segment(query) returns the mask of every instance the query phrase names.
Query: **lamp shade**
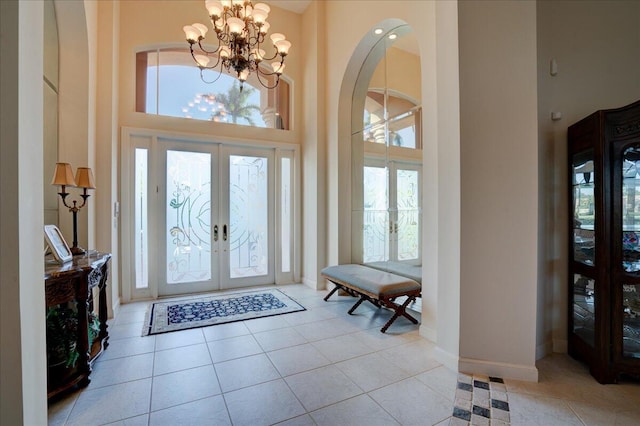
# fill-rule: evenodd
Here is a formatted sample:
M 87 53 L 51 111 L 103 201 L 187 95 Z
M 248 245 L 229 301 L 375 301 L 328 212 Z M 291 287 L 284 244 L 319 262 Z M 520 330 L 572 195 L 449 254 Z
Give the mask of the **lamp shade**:
M 208 0 L 205 2 L 205 6 L 210 16 L 214 16 L 218 18 L 222 16 L 223 9 L 223 5 L 218 1 L 212 0 Z
M 197 42 L 201 34 L 199 29 L 196 28 L 191 25 L 188 25 L 183 27 L 183 31 L 185 32 L 185 36 L 187 40 L 191 43 L 193 43 Z
M 245 24 L 243 20 L 239 18 L 233 17 L 227 19 L 227 24 L 229 29 L 229 33 L 238 35 L 241 34 Z
M 56 166 L 51 184 L 53 185 L 72 186 L 76 185 L 73 175 L 73 171 L 71 165 L 68 163 L 56 163 Z
M 263 23 L 266 21 L 268 14 L 266 11 L 259 9 L 255 9 L 252 14 L 254 22 L 259 23 Z
M 85 167 L 78 167 L 75 180 L 76 182 L 76 186 L 80 188 L 95 189 L 95 183 L 91 168 Z
M 254 5 L 254 10 L 262 10 L 266 12 L 267 14 L 270 12 L 270 8 L 267 4 L 263 3 L 258 3 Z
M 265 21 L 260 28 L 259 31 L 262 34 L 266 34 L 268 31 L 270 27 L 270 25 L 269 23 Z
M 195 23 L 191 25 L 199 31 L 201 37 L 204 38 L 207 32 L 208 32 L 208 28 L 206 25 L 198 23 Z
M 208 63 L 210 62 L 210 58 L 204 55 L 195 55 L 196 63 L 197 61 L 198 66 L 203 67 L 207 67 Z
M 280 40 L 274 43 L 277 50 L 280 55 L 285 56 L 287 55 L 290 47 L 291 47 L 291 43 L 287 40 Z
M 248 78 L 249 73 L 249 69 L 243 69 L 238 75 L 238 79 L 243 82 Z
M 285 64 L 280 62 L 274 62 L 271 64 L 275 73 L 279 75 L 283 73 L 285 66 Z
M 273 33 L 270 37 L 274 45 L 279 41 L 281 40 L 285 40 L 286 37 L 283 34 L 279 33 Z

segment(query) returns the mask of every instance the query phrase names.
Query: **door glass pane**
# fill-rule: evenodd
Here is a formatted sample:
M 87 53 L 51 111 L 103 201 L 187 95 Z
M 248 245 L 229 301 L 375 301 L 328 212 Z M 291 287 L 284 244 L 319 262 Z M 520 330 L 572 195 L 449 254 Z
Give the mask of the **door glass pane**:
M 595 316 L 595 280 L 579 274 L 574 274 L 573 295 L 573 332 L 581 338 L 592 347 L 594 346 L 594 338 L 595 332 L 594 328 Z
M 229 193 L 230 204 L 229 209 L 229 247 L 230 277 L 235 278 L 268 275 L 268 162 L 267 158 L 250 156 L 230 155 L 229 160 L 229 178 L 230 182 Z
M 640 285 L 623 285 L 623 355 L 627 357 L 640 358 Z
M 167 262 L 166 268 L 168 284 L 175 284 L 208 280 L 212 279 L 211 260 L 211 234 L 210 230 L 211 214 L 211 154 L 206 153 L 175 151 L 167 150 L 166 232 Z
M 282 158 L 281 163 L 281 192 L 280 197 L 281 209 L 281 256 L 282 260 L 281 269 L 282 272 L 290 272 L 291 264 L 291 221 L 292 217 L 291 206 L 291 160 L 288 158 Z
M 363 237 L 363 263 L 366 263 L 389 260 L 389 232 L 387 232 L 389 224 L 387 181 L 387 168 L 383 167 L 376 167 L 364 166 L 363 181 L 364 195 L 363 200 L 364 204 Z
M 135 149 L 135 162 L 134 203 L 135 207 L 134 214 L 134 231 L 135 235 L 134 250 L 135 265 L 134 267 L 136 276 L 135 285 L 136 289 L 147 288 L 149 285 L 148 278 L 148 212 L 147 208 L 148 202 L 148 149 Z
M 573 170 L 573 193 L 574 225 L 574 260 L 589 265 L 594 265 L 595 261 L 595 233 L 594 229 L 595 217 L 594 180 L 595 179 L 594 164 L 593 160 L 583 161 L 574 161 Z
M 640 147 L 631 147 L 624 151 L 622 166 L 622 242 L 623 254 L 622 261 L 624 270 L 628 272 L 635 272 L 640 271 L 640 245 L 638 240 L 640 237 L 640 172 Z
M 399 261 L 412 260 L 418 259 L 419 255 L 419 196 L 418 185 L 419 173 L 415 170 L 397 170 L 397 204 L 398 220 L 397 218 L 398 258 Z

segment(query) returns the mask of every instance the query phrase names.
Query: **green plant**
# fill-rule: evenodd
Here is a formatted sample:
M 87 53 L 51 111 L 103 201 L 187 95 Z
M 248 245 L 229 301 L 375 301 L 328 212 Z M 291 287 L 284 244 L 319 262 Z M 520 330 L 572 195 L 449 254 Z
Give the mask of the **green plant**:
M 261 112 L 259 106 L 248 103 L 250 95 L 256 90 L 248 87 L 242 89 L 235 80 L 233 84 L 226 93 L 220 93 L 215 95 L 216 101 L 223 105 L 224 109 L 213 113 L 211 119 L 215 121 L 219 121 L 229 114 L 233 123 L 237 124 L 239 119 L 244 119 L 250 126 L 256 126 L 252 116 L 253 111 Z
M 49 307 L 46 314 L 47 352 L 48 366 L 55 366 L 64 365 L 64 368 L 75 367 L 79 354 L 76 347 L 77 343 L 76 338 L 78 329 L 77 312 L 76 310 L 67 306 Z M 88 346 L 90 351 L 92 344 L 98 336 L 100 329 L 100 323 L 97 315 L 93 312 L 88 312 Z
M 76 348 L 77 325 L 78 327 L 77 316 L 75 310 L 66 306 L 49 307 L 46 316 L 46 328 L 47 358 L 49 366 L 55 366 L 64 364 L 65 367 L 71 367 L 75 366 L 79 355 Z
M 97 337 L 100 331 L 100 324 L 99 320 L 97 316 L 94 312 L 89 312 L 88 315 L 88 347 L 90 348 Z

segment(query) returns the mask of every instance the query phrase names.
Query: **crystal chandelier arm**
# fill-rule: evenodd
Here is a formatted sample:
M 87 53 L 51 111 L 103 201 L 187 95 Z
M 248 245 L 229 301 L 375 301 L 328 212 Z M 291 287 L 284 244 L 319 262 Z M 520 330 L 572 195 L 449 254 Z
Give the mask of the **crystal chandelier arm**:
M 215 82 L 219 79 L 222 74 L 222 69 L 221 67 L 218 71 L 218 75 L 212 80 L 209 80 L 211 81 L 205 79 L 203 71 L 204 71 L 204 68 L 200 68 L 200 76 L 203 82 L 207 84 L 210 84 Z
M 275 52 L 272 57 L 263 57 L 262 60 L 269 61 L 275 59 L 278 55 L 278 53 L 277 48 Z M 258 46 L 259 48 L 259 45 Z
M 221 56 L 219 55 L 215 55 L 217 56 L 217 60 L 215 64 L 211 65 L 208 64 L 208 62 L 204 65 L 198 60 L 195 53 L 193 49 L 193 46 L 191 44 L 190 49 L 191 55 L 196 64 L 201 70 L 204 69 L 212 69 L 218 66 L 219 62 L 220 64 Z M 216 49 L 216 51 L 212 52 L 204 52 L 208 54 L 204 57 L 208 59 L 209 58 L 209 54 L 214 54 L 220 49 Z
M 256 74 L 256 76 L 261 85 L 267 89 L 273 89 L 278 86 L 279 82 L 280 75 L 274 72 L 272 73 L 265 73 L 257 67 Z M 267 76 L 276 75 L 276 79 L 274 84 L 275 85 L 271 86 L 262 81 L 261 75 L 263 76 Z
M 210 54 L 215 54 L 219 52 L 221 46 L 221 42 L 219 38 L 217 36 L 218 44 L 215 50 L 211 51 L 208 50 L 203 47 L 202 42 L 202 41 L 204 38 L 201 39 L 197 42 L 200 49 L 203 53 Z M 193 55 L 193 47 L 192 50 L 191 48 Z

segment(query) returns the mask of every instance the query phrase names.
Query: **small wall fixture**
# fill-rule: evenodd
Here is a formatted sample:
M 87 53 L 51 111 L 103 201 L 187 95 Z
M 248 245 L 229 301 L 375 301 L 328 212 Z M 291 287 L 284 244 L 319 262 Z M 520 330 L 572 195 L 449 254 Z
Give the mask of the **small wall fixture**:
M 51 184 L 61 186 L 61 192 L 58 193 L 62 199 L 63 205 L 68 208 L 73 215 L 73 245 L 70 250 L 74 256 L 85 254 L 85 250 L 78 246 L 77 233 L 77 212 L 84 207 L 89 196 L 88 189 L 95 189 L 95 183 L 91 168 L 86 167 L 78 167 L 75 178 L 74 179 L 72 167 L 69 163 L 56 163 L 56 166 Z M 82 197 L 82 202 L 79 206 L 76 199 L 72 201 L 73 205 L 68 205 L 66 198 L 70 194 L 66 192 L 66 186 L 82 188 L 83 192 L 79 195 Z

